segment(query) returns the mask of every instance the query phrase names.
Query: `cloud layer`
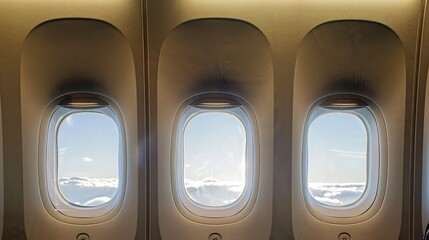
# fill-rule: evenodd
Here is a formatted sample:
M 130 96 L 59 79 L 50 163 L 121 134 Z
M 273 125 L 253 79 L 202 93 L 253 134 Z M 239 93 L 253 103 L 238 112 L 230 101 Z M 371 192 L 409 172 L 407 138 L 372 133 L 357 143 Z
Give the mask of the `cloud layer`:
M 59 180 L 59 187 L 62 194 L 67 200 L 74 204 L 82 206 L 97 206 L 108 202 L 116 195 L 118 188 L 118 178 L 110 178 L 64 177 Z M 191 199 L 200 204 L 208 206 L 224 206 L 232 203 L 240 197 L 244 189 L 244 185 L 233 182 L 224 182 L 213 179 L 206 179 L 202 181 L 193 181 L 185 179 L 185 187 L 187 192 Z M 357 201 L 362 195 L 366 187 L 365 183 L 350 183 L 346 184 L 326 183 L 309 184 L 309 190 L 314 199 L 323 204 L 334 206 L 342 206 L 351 204 Z
M 244 185 L 233 182 L 224 182 L 209 178 L 202 181 L 193 181 L 186 179 L 185 182 L 185 187 L 187 192 L 191 199 L 200 204 L 208 206 L 224 206 L 232 203 L 238 199 L 242 193 L 244 188 Z
M 62 194 L 68 201 L 74 204 L 81 206 L 97 206 L 105 203 L 110 201 L 115 195 L 117 191 L 118 187 L 118 178 L 98 178 L 76 177 L 64 177 L 59 180 L 59 187 Z
M 185 180 L 185 187 L 187 192 L 191 199 L 200 204 L 208 206 L 224 206 L 232 203 L 238 199 L 243 192 L 244 186 L 233 182 L 222 182 L 215 179 L 207 179 L 203 181 L 195 181 Z M 323 204 L 334 206 L 342 206 L 352 204 L 360 198 L 365 190 L 365 183 L 350 183 L 346 184 L 328 183 L 319 183 L 315 184 L 310 184 L 309 190 L 314 199 Z
M 349 183 L 345 184 L 331 183 L 314 183 L 309 185 L 309 190 L 312 196 L 319 202 L 323 204 L 334 206 L 341 206 L 353 204 L 355 202 L 361 197 L 366 187 L 366 183 Z

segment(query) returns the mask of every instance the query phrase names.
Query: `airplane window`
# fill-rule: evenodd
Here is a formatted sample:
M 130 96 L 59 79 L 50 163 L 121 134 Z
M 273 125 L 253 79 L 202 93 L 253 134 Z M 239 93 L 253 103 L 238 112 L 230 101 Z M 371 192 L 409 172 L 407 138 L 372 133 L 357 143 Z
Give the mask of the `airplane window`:
M 214 111 L 216 112 L 204 112 L 190 118 L 186 126 L 184 134 L 184 181 L 186 192 L 192 200 L 201 205 L 214 207 L 219 206 L 224 206 L 235 202 L 243 192 L 245 184 L 246 152 L 246 131 L 244 125 L 237 117 L 230 113 Z
M 221 218 L 233 216 L 244 209 L 252 196 L 252 188 L 255 184 L 256 179 L 254 170 L 257 159 L 255 157 L 255 140 L 252 122 L 246 107 L 234 100 L 228 99 L 209 99 L 197 100 L 183 107 L 183 111 L 178 119 L 176 142 L 175 158 L 172 164 L 175 169 L 175 189 L 174 193 L 180 201 L 178 206 L 183 206 L 181 212 L 188 216 L 194 216 L 214 218 Z
M 96 218 L 107 214 L 122 202 L 125 188 L 126 162 L 126 146 L 122 120 L 118 109 L 113 103 L 101 96 L 95 94 L 77 93 L 62 97 L 52 104 L 47 116 L 48 122 L 45 149 L 45 155 L 43 164 L 47 191 L 49 200 L 55 212 L 59 212 L 67 217 L 88 218 Z
M 64 198 L 71 203 L 79 206 L 90 207 L 98 206 L 110 201 L 116 194 L 118 189 L 119 131 L 117 126 L 112 118 L 103 113 L 86 111 L 78 111 L 67 116 L 62 120 L 58 127 L 57 145 L 58 163 L 58 186 L 61 193 Z
M 323 204 L 333 206 L 344 206 L 352 204 L 361 198 L 366 188 L 367 182 L 367 149 L 368 139 L 366 127 L 360 117 L 355 114 L 348 112 L 333 112 L 320 115 L 312 121 L 308 131 L 308 189 L 314 199 Z
M 381 149 L 379 133 L 382 126 L 377 120 L 380 115 L 377 106 L 369 100 L 352 95 L 340 95 L 329 97 L 323 102 L 314 107 L 310 113 L 306 126 L 303 174 L 304 178 L 303 187 L 307 204 L 314 213 L 332 217 L 356 217 L 366 212 L 373 204 L 377 196 L 379 189 L 381 159 L 380 155 Z

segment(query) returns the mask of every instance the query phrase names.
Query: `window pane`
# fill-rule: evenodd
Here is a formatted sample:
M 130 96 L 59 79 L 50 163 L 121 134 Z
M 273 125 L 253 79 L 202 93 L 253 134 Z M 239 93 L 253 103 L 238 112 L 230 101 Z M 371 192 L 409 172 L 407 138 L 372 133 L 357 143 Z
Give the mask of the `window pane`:
M 224 206 L 235 202 L 241 195 L 245 186 L 246 131 L 242 122 L 232 114 L 223 112 L 205 112 L 192 117 L 187 124 L 184 133 L 184 182 L 187 193 L 192 200 L 199 204 L 212 207 Z
M 328 113 L 320 116 L 313 120 L 308 131 L 308 187 L 310 192 L 314 199 L 323 204 L 334 206 L 343 206 L 352 204 L 358 200 L 363 194 L 366 188 L 367 170 L 367 131 L 365 125 L 359 117 L 351 113 Z
M 119 132 L 116 124 L 112 118 L 102 113 L 94 112 L 78 112 L 67 116 L 60 124 L 58 128 L 57 142 L 58 162 L 58 183 L 59 189 L 64 198 L 71 203 L 81 206 L 98 206 L 111 200 L 115 195 L 118 189 Z

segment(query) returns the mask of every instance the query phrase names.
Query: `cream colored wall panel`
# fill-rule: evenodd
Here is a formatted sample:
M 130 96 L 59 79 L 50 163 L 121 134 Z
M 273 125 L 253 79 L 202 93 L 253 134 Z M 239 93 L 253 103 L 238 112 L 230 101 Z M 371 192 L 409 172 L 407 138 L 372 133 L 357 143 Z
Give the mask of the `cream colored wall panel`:
M 3 159 L 3 141 L 2 119 L 3 119 L 1 110 L 2 106 L 1 105 L 1 100 L 0 103 L 0 233 L 3 234 L 4 218 L 4 169 L 3 164 L 4 166 Z
M 159 0 L 148 1 L 149 41 L 149 53 L 151 61 L 149 72 L 152 93 L 157 90 L 158 66 L 157 62 L 163 42 L 170 31 L 181 24 L 191 20 L 203 18 L 232 18 L 245 21 L 257 27 L 266 37 L 272 50 L 275 89 L 274 94 L 275 117 L 274 128 L 273 217 L 271 239 L 293 239 L 292 220 L 292 184 L 291 180 L 293 159 L 292 154 L 292 108 L 294 100 L 294 82 L 296 58 L 301 42 L 310 31 L 322 23 L 340 20 L 352 20 L 373 21 L 386 26 L 396 33 L 401 42 L 405 55 L 406 72 L 404 89 L 406 93 L 406 122 L 400 127 L 409 129 L 404 134 L 404 158 L 411 159 L 411 117 L 413 87 L 419 19 L 422 1 L 416 0 L 392 1 L 388 0 L 368 1 L 354 0 L 350 1 L 288 0 L 284 1 L 276 0 L 262 2 L 258 1 L 207 1 L 185 0 L 176 1 Z M 404 161 L 403 209 L 400 239 L 408 239 L 411 229 L 409 223 L 411 207 L 410 203 L 412 186 L 409 180 L 412 168 L 412 161 Z M 152 225 L 151 229 L 153 236 L 157 239 L 158 226 Z M 157 206 L 153 204 L 152 219 L 157 219 Z M 151 108 L 156 108 L 156 96 L 151 95 Z M 156 163 L 150 171 L 157 172 Z M 152 197 L 152 202 L 157 202 L 155 193 Z M 157 120 L 152 115 L 152 122 Z M 156 130 L 151 133 L 156 136 Z M 156 184 L 152 178 L 152 185 Z
M 429 207 L 428 203 L 429 197 L 429 150 L 428 146 L 429 142 L 429 136 L 428 119 L 429 115 L 428 92 L 429 94 L 428 84 L 429 48 L 429 38 L 428 23 L 429 19 L 427 15 L 429 6 L 426 4 L 424 11 L 424 17 L 422 27 L 420 53 L 420 59 L 418 73 L 417 100 L 417 110 L 416 137 L 415 147 L 416 151 L 415 156 L 415 170 L 415 188 L 416 190 L 414 202 L 415 206 L 414 211 L 414 220 L 416 224 L 414 226 L 414 235 L 418 237 L 424 236 L 426 230 L 429 223 Z
M 399 237 L 402 214 L 401 208 L 402 204 L 402 188 L 404 132 L 406 110 L 405 106 L 406 100 L 406 71 L 405 58 L 401 42 L 391 30 L 377 23 L 360 21 L 340 21 L 322 24 L 310 32 L 303 41 L 297 58 L 294 87 L 293 155 L 292 172 L 293 208 L 293 219 L 295 239 L 328 239 L 337 237 L 341 232 L 348 232 L 353 239 L 375 239 L 380 238 L 395 239 Z M 358 216 L 345 218 L 323 218 L 311 212 L 309 205 L 303 197 L 305 191 L 302 177 L 305 146 L 304 137 L 305 123 L 312 105 L 318 100 L 333 94 L 353 94 L 365 97 L 374 102 L 380 110 L 379 123 L 381 143 L 380 155 L 382 159 L 380 167 L 379 178 L 366 184 L 374 184 L 379 188 L 375 201 L 369 209 Z M 310 228 L 316 231 L 305 231 Z
M 422 223 L 421 227 L 423 235 L 429 223 L 429 205 L 428 207 L 429 194 L 429 148 L 427 147 L 429 143 L 429 129 L 426 123 L 423 126 L 423 131 L 422 164 L 422 200 L 421 198 L 422 205 L 422 213 L 421 215 L 422 219 Z M 424 119 L 429 119 L 429 111 L 428 96 L 429 90 L 426 86 L 425 102 L 424 104 L 425 108 L 424 115 Z
M 334 0 L 325 1 L 315 0 L 272 0 L 268 1 L 246 0 L 233 1 L 225 0 L 214 1 L 210 0 L 151 0 L 147 1 L 131 0 L 60 1 L 56 0 L 12 1 L 3 0 L 0 4 L 0 74 L 3 118 L 5 186 L 5 239 L 23 239 L 25 234 L 24 225 L 23 167 L 22 154 L 20 77 L 21 51 L 25 39 L 32 30 L 41 23 L 60 18 L 89 18 L 101 20 L 111 24 L 122 32 L 130 44 L 135 66 L 137 91 L 138 125 L 145 126 L 144 106 L 145 102 L 143 74 L 142 24 L 141 7 L 142 3 L 147 4 L 146 12 L 148 16 L 148 40 L 150 95 L 150 147 L 151 161 L 147 163 L 140 157 L 139 214 L 139 237 L 144 238 L 146 225 L 150 229 L 149 239 L 160 239 L 158 221 L 158 177 L 157 112 L 159 59 L 164 41 L 171 31 L 186 22 L 197 19 L 212 18 L 230 18 L 247 22 L 261 31 L 271 48 L 274 86 L 274 110 L 273 203 L 271 239 L 293 239 L 292 214 L 292 170 L 295 159 L 292 155 L 293 133 L 293 115 L 296 61 L 301 42 L 310 31 L 322 23 L 340 20 L 356 20 L 371 21 L 382 24 L 396 33 L 402 44 L 405 57 L 405 121 L 403 126 L 397 128 L 404 128 L 403 163 L 403 195 L 401 233 L 399 239 L 409 239 L 412 231 L 412 183 L 413 171 L 412 132 L 415 86 L 418 29 L 419 19 L 423 1 L 417 0 L 378 0 L 370 1 L 352 0 L 348 1 Z M 146 155 L 144 127 L 139 127 L 139 154 Z M 146 223 L 145 208 L 146 190 L 150 195 L 150 224 Z M 145 176 L 146 167 L 150 168 L 150 189 L 146 189 Z M 421 78 L 424 83 L 427 77 L 425 72 Z M 423 104 L 420 96 L 419 106 Z M 418 90 L 425 92 L 425 87 Z
M 82 232 L 86 233 L 93 239 L 134 239 L 137 225 L 137 168 L 137 145 L 136 82 L 133 58 L 127 41 L 118 30 L 103 22 L 91 20 L 66 19 L 49 22 L 41 25 L 31 32 L 25 42 L 22 53 L 21 82 L 23 137 L 25 225 L 28 239 L 56 239 L 65 238 L 72 239 Z M 87 219 L 66 218 L 61 215 L 54 215 L 48 211 L 53 208 L 45 190 L 43 178 L 45 170 L 40 168 L 45 160 L 42 153 L 45 139 L 48 118 L 45 112 L 52 101 L 65 94 L 75 92 L 91 92 L 103 95 L 117 103 L 125 124 L 126 157 L 125 194 L 115 215 L 95 220 Z
M 5 189 L 5 207 L 4 239 L 25 239 L 24 219 L 23 172 L 21 127 L 20 84 L 21 52 L 22 46 L 27 36 L 35 27 L 44 22 L 62 18 L 90 18 L 107 22 L 120 30 L 130 45 L 134 62 L 134 69 L 136 81 L 139 102 L 137 102 L 139 118 L 143 119 L 144 105 L 143 57 L 141 1 L 132 0 L 82 1 L 66 1 L 43 0 L 39 1 L 1 1 L 0 12 L 0 32 L 9 34 L 2 34 L 0 48 L 1 55 L 0 60 L 0 78 L 2 86 L 3 99 L 5 103 L 3 111 L 7 113 L 4 122 L 4 133 L 7 140 L 4 144 L 5 150 L 4 154 L 5 160 L 5 180 L 6 184 Z M 144 204 L 139 206 L 139 212 L 144 212 Z M 140 228 L 140 234 L 144 236 L 144 228 Z M 139 165 L 143 166 L 143 161 L 141 157 Z M 138 149 L 144 149 L 140 145 Z M 144 199 L 144 190 L 142 194 Z
M 170 32 L 163 44 L 159 60 L 159 70 L 157 82 L 158 138 L 158 197 L 160 228 L 162 239 L 166 240 L 181 239 L 208 239 L 210 234 L 219 233 L 223 239 L 269 239 L 271 226 L 272 200 L 272 178 L 273 82 L 271 54 L 269 46 L 264 36 L 254 27 L 244 22 L 231 19 L 201 19 L 185 23 Z M 258 180 L 252 191 L 252 198 L 244 210 L 231 217 L 206 220 L 202 221 L 198 218 L 179 212 L 178 204 L 173 197 L 173 193 L 176 189 L 172 179 L 175 171 L 173 162 L 176 161 L 172 145 L 176 144 L 174 138 L 176 121 L 180 116 L 180 107 L 188 99 L 202 93 L 222 93 L 235 95 L 247 102 L 255 115 L 255 128 L 259 152 L 255 151 L 259 162 L 256 174 Z

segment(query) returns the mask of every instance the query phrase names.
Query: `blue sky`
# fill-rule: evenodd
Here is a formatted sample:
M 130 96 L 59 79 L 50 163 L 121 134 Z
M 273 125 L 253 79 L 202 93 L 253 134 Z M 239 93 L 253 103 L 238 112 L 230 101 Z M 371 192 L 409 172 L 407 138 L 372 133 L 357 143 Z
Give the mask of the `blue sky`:
M 233 114 L 225 112 L 203 112 L 191 118 L 186 126 L 184 134 L 184 178 L 196 182 L 212 179 L 222 182 L 244 187 L 245 179 L 246 132 L 243 123 Z M 308 183 L 364 183 L 366 179 L 366 167 L 367 135 L 365 125 L 355 114 L 337 112 L 324 114 L 315 119 L 311 124 L 308 130 Z M 80 112 L 67 116 L 58 128 L 58 177 L 117 178 L 118 174 L 118 162 L 119 132 L 116 123 L 108 116 L 100 113 L 88 112 Z
M 308 179 L 309 183 L 362 183 L 366 181 L 366 168 L 367 134 L 365 126 L 361 119 L 355 115 L 350 113 L 327 113 L 320 116 L 312 122 L 308 130 Z
M 310 183 L 362 183 L 366 181 L 366 167 L 367 135 L 365 126 L 361 119 L 352 113 L 342 112 L 327 113 L 320 116 L 311 123 L 308 133 L 308 161 L 308 179 Z M 244 177 L 244 164 L 246 133 L 243 125 L 240 120 L 231 114 L 213 112 L 200 114 L 191 119 L 186 127 L 184 159 L 185 169 L 185 178 L 195 181 L 201 181 L 207 178 L 216 178 L 221 181 L 241 181 Z
M 220 181 L 231 182 L 242 182 L 244 186 L 245 176 L 245 162 L 246 134 L 244 126 L 241 121 L 235 116 L 229 113 L 215 112 L 206 112 L 194 116 L 187 124 L 184 135 L 184 156 L 185 178 L 194 181 L 201 181 L 207 178 L 214 178 Z
M 58 132 L 58 178 L 65 177 L 71 177 L 108 178 L 118 178 L 118 162 L 119 132 L 116 123 L 108 116 L 100 113 L 88 112 L 81 112 L 72 114 L 65 118 L 59 127 Z

